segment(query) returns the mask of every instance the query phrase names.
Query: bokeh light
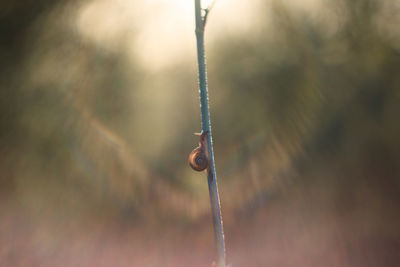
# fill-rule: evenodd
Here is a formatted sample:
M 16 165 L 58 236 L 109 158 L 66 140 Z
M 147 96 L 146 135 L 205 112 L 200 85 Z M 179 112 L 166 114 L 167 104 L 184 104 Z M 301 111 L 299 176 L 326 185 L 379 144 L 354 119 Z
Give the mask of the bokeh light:
M 200 130 L 193 1 L 84 0 L 28 1 L 23 5 L 11 0 L 1 4 L 0 71 L 0 266 L 210 266 L 215 257 L 208 190 L 204 173 L 194 173 L 187 164 L 187 157 L 198 141 L 194 133 Z M 225 229 L 228 262 L 236 266 L 397 266 L 399 262 L 399 190 L 400 130 L 397 116 L 399 109 L 400 31 L 398 27 L 399 1 L 357 0 L 339 0 L 334 3 L 323 0 L 294 1 L 278 0 L 217 0 L 208 18 L 206 33 L 206 44 L 211 112 L 217 171 Z

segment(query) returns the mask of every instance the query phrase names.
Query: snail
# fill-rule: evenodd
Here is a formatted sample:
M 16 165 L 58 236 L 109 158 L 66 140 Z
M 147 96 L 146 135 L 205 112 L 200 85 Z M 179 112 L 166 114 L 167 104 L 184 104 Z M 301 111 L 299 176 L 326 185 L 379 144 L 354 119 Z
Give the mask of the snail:
M 206 141 L 207 131 L 200 133 L 195 133 L 195 135 L 200 135 L 199 146 L 193 150 L 190 154 L 188 159 L 189 163 L 190 166 L 196 171 L 201 171 L 205 170 L 208 166 L 208 158 L 206 154 Z

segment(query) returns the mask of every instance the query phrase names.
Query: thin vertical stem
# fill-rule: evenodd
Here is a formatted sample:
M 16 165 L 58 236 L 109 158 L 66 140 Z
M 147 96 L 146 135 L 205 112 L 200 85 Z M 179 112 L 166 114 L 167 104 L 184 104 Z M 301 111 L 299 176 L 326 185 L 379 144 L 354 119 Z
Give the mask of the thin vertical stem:
M 204 48 L 204 35 L 205 21 L 202 16 L 201 11 L 201 5 L 200 0 L 195 0 L 196 35 L 197 45 L 198 68 L 200 101 L 201 107 L 202 129 L 203 132 L 208 132 L 207 148 L 210 164 L 207 174 L 208 176 L 208 184 L 213 221 L 215 240 L 217 252 L 217 267 L 225 267 L 225 247 L 223 225 L 221 213 L 221 209 L 218 190 L 213 149 L 211 126 L 209 110 L 207 78 L 206 69 L 206 64 Z

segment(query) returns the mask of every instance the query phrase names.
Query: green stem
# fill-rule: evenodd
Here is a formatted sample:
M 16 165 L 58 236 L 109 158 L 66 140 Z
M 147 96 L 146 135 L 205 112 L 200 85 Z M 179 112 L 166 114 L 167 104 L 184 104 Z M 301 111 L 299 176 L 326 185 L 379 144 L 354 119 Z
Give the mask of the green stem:
M 204 35 L 205 21 L 201 14 L 201 7 L 200 0 L 195 0 L 196 33 L 197 45 L 198 66 L 200 99 L 201 107 L 202 129 L 203 132 L 208 132 L 207 136 L 208 138 L 207 147 L 210 164 L 207 174 L 208 174 L 208 184 L 210 199 L 213 221 L 215 240 L 217 251 L 217 263 L 218 267 L 225 267 L 225 247 L 223 225 L 221 213 L 221 209 L 218 190 L 213 149 L 211 126 L 208 99 L 208 92 L 206 68 L 204 45 Z

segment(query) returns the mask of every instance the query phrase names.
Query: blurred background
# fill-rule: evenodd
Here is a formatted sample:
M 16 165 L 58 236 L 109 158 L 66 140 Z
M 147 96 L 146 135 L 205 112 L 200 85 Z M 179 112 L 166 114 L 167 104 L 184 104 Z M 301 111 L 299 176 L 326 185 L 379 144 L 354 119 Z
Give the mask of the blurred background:
M 205 173 L 197 173 L 188 168 L 187 157 L 199 140 L 193 133 L 200 131 L 200 114 L 198 93 L 193 0 L 114 0 L 28 0 L 20 1 L 4 0 L 0 5 L 0 266 L 210 266 L 215 257 L 213 233 Z M 219 188 L 224 222 L 228 263 L 238 266 L 399 266 L 400 262 L 400 74 L 400 2 L 396 0 L 291 0 L 218 0 L 209 16 L 206 32 L 210 104 Z

